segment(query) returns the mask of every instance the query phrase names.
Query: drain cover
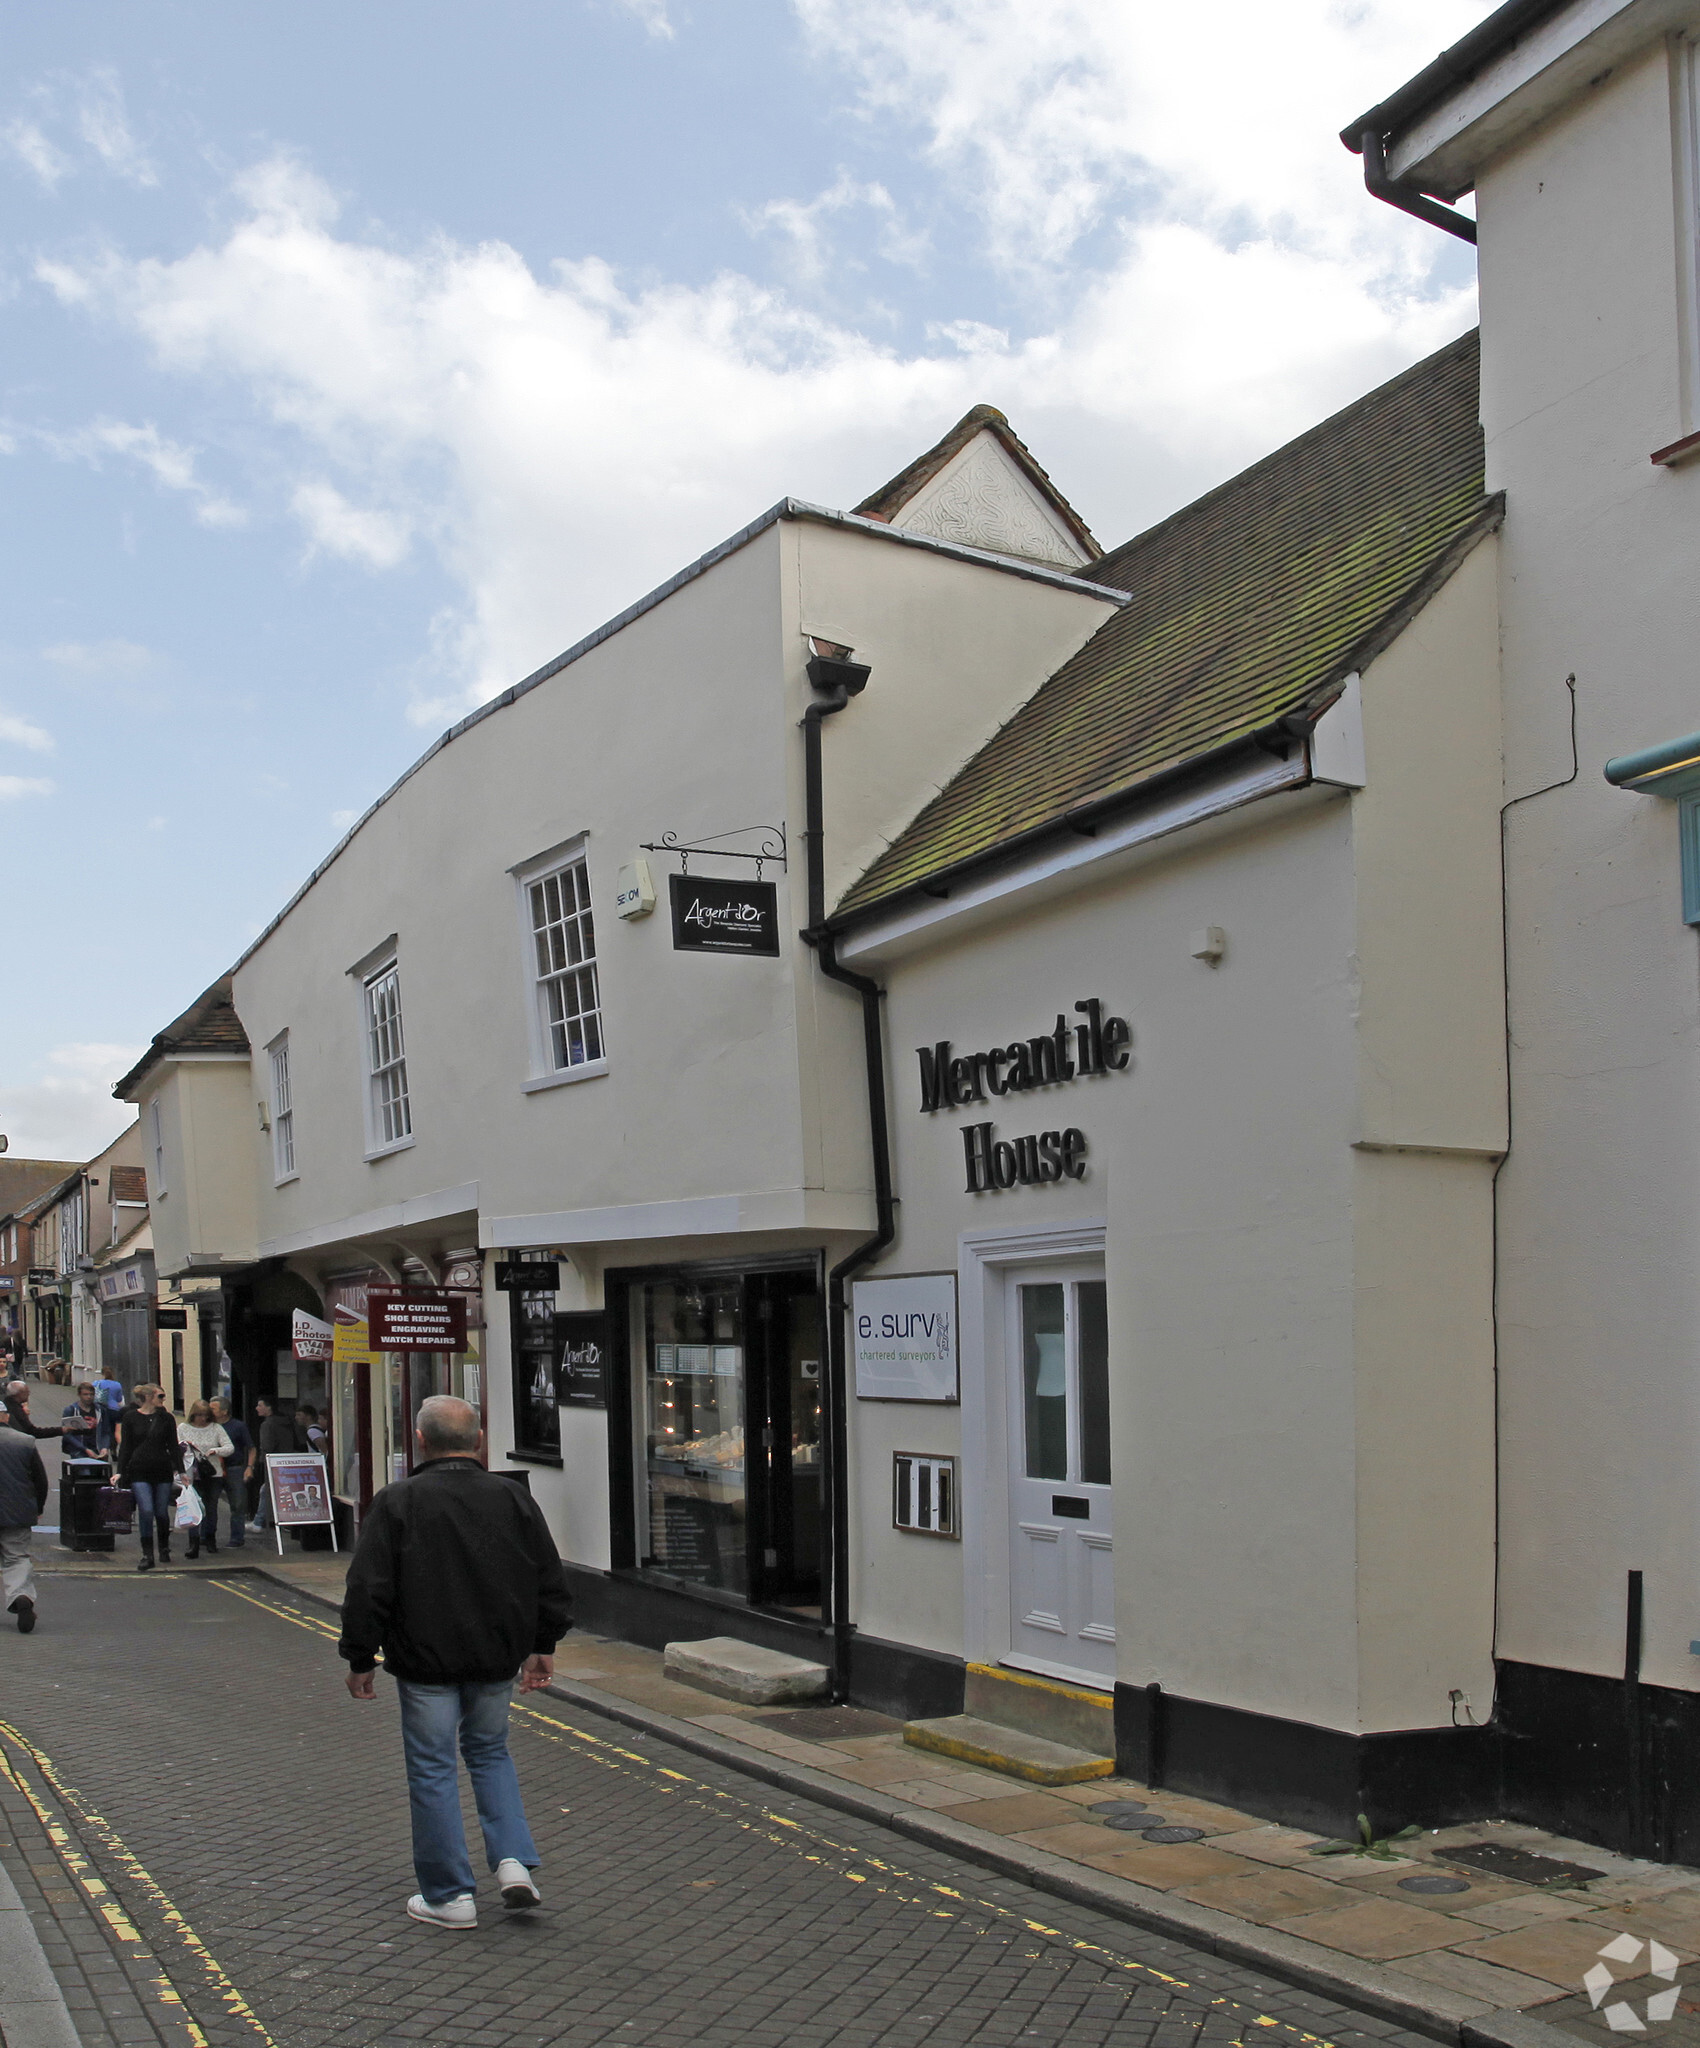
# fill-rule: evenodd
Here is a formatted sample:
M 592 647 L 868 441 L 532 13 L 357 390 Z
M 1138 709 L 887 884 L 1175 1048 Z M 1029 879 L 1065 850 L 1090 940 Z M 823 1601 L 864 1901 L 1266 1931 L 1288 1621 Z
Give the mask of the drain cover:
M 1142 1839 L 1155 1844 L 1171 1844 L 1192 1842 L 1203 1838 L 1204 1830 L 1194 1827 L 1163 1825 L 1146 1828 Z
M 1509 1845 L 1479 1843 L 1437 1851 L 1449 1862 L 1463 1865 L 1487 1874 L 1534 1886 L 1568 1887 L 1587 1884 L 1599 1878 L 1603 1872 L 1571 1862 L 1543 1856 Z
M 1105 1826 L 1122 1831 L 1141 1832 L 1163 1825 L 1163 1817 L 1159 1814 L 1141 1809 L 1125 1809 L 1105 1814 Z
M 1123 1799 L 1116 1799 L 1093 1804 L 1089 1810 L 1095 1814 L 1104 1817 L 1147 1813 L 1151 1810 L 1141 1802 Z
M 1399 1881 L 1399 1888 L 1416 1894 L 1425 1895 L 1454 1894 L 1467 1891 L 1471 1888 L 1465 1880 L 1436 1873 L 1429 1873 L 1412 1876 Z

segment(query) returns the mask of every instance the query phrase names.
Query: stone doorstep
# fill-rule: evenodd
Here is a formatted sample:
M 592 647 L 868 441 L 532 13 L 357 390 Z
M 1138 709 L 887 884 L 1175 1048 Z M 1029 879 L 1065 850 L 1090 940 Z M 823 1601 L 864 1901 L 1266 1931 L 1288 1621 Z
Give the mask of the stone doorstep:
M 1113 1775 L 1115 1760 L 965 1714 L 910 1722 L 904 1727 L 904 1741 L 909 1745 L 1039 1785 L 1060 1786 Z
M 769 1705 L 822 1697 L 829 1690 L 829 1674 L 826 1666 L 732 1638 L 722 1637 L 667 1643 L 661 1663 L 665 1677 L 741 1703 Z

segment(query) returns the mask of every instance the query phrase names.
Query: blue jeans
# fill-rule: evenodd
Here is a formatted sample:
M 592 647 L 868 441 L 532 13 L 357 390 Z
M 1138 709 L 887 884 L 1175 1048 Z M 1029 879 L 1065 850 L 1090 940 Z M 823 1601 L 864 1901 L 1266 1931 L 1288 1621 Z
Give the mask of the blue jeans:
M 456 1760 L 456 1739 L 471 1778 L 489 1869 L 510 1857 L 535 1870 L 540 1861 L 525 1819 L 516 1771 L 507 1747 L 511 1682 L 431 1685 L 398 1680 L 416 1876 L 424 1899 L 433 1906 L 475 1891 L 462 1822 Z
M 205 1512 L 205 1520 L 201 1533 L 204 1539 L 217 1540 L 220 1497 L 229 1503 L 229 1541 L 232 1547 L 242 1547 L 245 1541 L 246 1489 L 240 1464 L 234 1458 L 222 1478 L 208 1479 L 204 1487 L 198 1487 Z
M 132 1478 L 128 1483 L 135 1494 L 137 1514 L 137 1532 L 145 1549 L 152 1549 L 156 1523 L 162 1549 L 169 1540 L 175 1503 L 173 1483 L 169 1480 L 152 1482 Z

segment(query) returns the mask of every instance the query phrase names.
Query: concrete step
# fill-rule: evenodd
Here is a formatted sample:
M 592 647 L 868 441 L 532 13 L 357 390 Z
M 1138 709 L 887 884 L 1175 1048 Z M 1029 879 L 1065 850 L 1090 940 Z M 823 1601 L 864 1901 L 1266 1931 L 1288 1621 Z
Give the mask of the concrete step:
M 663 1667 L 665 1675 L 721 1697 L 747 1704 L 780 1704 L 825 1696 L 829 1689 L 828 1667 L 728 1637 L 669 1643 L 664 1649 Z
M 1113 1754 L 1116 1748 L 1112 1696 L 1109 1688 L 1094 1689 L 1001 1666 L 970 1663 L 966 1668 L 963 1712 L 995 1724 L 1098 1755 Z
M 904 1728 L 904 1743 L 1039 1785 L 1073 1784 L 1113 1774 L 1114 1757 L 1099 1755 L 988 1721 L 974 1715 L 967 1714 L 909 1722 Z

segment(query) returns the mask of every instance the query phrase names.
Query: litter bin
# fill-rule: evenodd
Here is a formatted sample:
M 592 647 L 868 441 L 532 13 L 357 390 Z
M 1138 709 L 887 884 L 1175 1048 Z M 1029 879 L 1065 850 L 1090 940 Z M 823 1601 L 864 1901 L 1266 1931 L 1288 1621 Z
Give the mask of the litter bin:
M 60 1545 L 77 1552 L 111 1552 L 115 1546 L 115 1533 L 99 1526 L 99 1494 L 111 1481 L 111 1469 L 103 1458 L 64 1458 L 61 1463 L 60 1484 Z

